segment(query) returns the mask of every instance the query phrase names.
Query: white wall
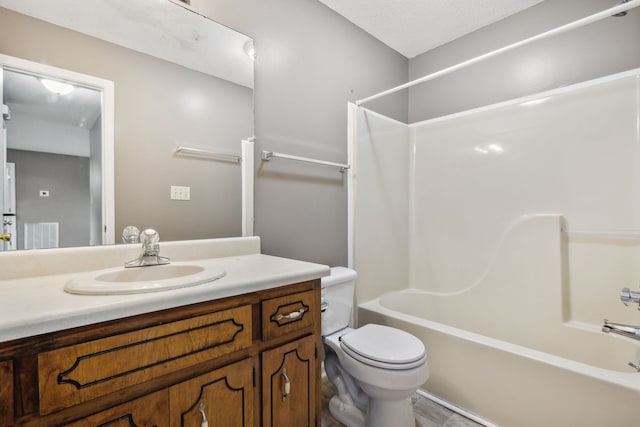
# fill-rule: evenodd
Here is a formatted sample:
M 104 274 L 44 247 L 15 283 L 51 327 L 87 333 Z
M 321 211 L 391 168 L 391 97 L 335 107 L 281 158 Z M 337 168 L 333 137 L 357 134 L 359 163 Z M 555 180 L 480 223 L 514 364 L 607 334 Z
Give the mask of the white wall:
M 354 187 L 354 268 L 358 273 L 358 281 L 361 285 L 356 287 L 356 299 L 360 302 L 371 299 L 386 291 L 403 289 L 408 285 L 409 262 L 410 167 L 411 156 L 410 130 L 405 124 L 363 109 L 357 109 L 355 113 L 356 132 L 355 139 L 354 167 L 352 171 Z
M 558 95 L 541 94 L 542 103 L 532 105 L 515 102 L 505 106 L 416 125 L 415 223 L 412 229 L 413 285 L 434 291 L 451 292 L 466 288 L 480 277 L 489 263 L 502 234 L 513 221 L 525 214 L 563 214 L 570 230 L 593 230 L 605 232 L 617 232 L 636 229 L 640 221 L 637 176 L 640 170 L 636 144 L 638 135 L 636 121 L 638 117 L 635 76 Z

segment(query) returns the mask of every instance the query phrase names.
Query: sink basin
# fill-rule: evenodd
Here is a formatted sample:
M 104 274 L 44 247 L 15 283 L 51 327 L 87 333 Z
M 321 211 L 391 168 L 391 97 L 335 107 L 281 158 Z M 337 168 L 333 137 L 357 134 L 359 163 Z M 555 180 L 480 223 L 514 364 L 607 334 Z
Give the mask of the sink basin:
M 78 275 L 65 284 L 64 289 L 67 293 L 93 295 L 132 294 L 138 293 L 155 292 L 194 286 L 210 282 L 225 276 L 226 272 L 223 268 L 202 263 L 194 262 L 176 262 L 170 264 L 128 268 L 120 267 L 84 273 Z

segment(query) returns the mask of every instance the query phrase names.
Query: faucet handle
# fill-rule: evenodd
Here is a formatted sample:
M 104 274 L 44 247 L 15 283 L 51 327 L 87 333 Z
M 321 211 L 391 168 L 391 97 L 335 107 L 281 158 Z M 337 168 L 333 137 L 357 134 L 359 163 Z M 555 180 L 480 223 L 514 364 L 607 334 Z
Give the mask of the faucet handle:
M 160 239 L 159 234 L 156 230 L 152 229 L 144 229 L 140 234 L 140 242 L 142 243 L 143 253 L 144 256 L 158 256 L 160 251 L 160 245 L 159 243 Z
M 628 288 L 624 287 L 620 292 L 620 298 L 623 303 L 627 306 L 631 303 L 638 303 L 639 305 L 638 309 L 640 310 L 640 291 L 633 291 Z
M 125 227 L 122 233 L 122 239 L 123 243 L 138 243 L 139 241 L 140 232 L 138 228 L 134 226 L 129 226 Z
M 158 232 L 155 230 L 150 228 L 144 230 L 140 233 L 139 238 L 140 241 L 143 245 L 148 244 L 156 244 L 160 241 L 160 237 Z
M 628 306 L 630 301 L 631 301 L 630 290 L 631 289 L 624 287 L 626 288 L 622 288 L 620 292 L 620 298 L 624 305 L 627 306 Z

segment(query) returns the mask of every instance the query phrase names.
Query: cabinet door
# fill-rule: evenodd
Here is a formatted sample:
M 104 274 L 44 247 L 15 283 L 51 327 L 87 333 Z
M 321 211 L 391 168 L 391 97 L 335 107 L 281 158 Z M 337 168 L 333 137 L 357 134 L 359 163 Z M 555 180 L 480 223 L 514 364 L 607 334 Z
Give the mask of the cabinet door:
M 315 339 L 312 335 L 262 353 L 263 427 L 300 427 L 316 425 L 316 356 Z
M 168 426 L 169 417 L 168 406 L 168 392 L 166 389 L 151 394 L 100 412 L 70 424 L 64 424 L 68 427 L 135 427 L 139 426 L 154 427 L 164 427 Z
M 170 426 L 201 427 L 206 419 L 209 427 L 238 427 L 253 426 L 254 422 L 254 379 L 255 359 L 246 359 L 170 387 Z
M 0 426 L 10 425 L 13 424 L 13 420 L 14 416 L 13 412 L 14 406 L 14 392 L 13 364 L 11 360 L 0 362 Z

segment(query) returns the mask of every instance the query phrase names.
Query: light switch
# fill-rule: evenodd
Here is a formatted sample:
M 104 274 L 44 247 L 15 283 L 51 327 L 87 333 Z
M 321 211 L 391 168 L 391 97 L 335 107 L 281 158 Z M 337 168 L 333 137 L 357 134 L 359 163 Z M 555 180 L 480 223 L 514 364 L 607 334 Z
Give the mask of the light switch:
M 179 200 L 186 201 L 190 200 L 190 187 L 180 186 L 171 186 L 171 193 L 170 198 L 173 200 Z

